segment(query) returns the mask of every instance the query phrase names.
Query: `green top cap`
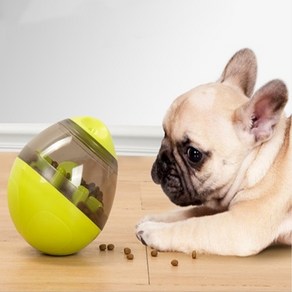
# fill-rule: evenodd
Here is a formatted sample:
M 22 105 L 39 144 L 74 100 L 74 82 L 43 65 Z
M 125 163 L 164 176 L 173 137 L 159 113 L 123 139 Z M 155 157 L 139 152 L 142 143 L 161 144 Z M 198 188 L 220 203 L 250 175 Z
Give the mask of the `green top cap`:
M 103 122 L 95 118 L 94 118 L 87 116 L 84 116 L 80 117 L 75 117 L 70 119 L 79 126 L 86 132 L 94 139 L 100 143 L 116 160 L 116 154 L 113 141 L 110 133 L 108 129 Z

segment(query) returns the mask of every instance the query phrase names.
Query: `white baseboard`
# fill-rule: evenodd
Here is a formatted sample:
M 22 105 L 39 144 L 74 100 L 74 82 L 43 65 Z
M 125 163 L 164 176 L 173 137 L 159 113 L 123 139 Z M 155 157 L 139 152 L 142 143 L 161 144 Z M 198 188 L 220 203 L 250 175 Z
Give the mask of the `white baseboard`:
M 142 156 L 152 156 L 157 154 L 163 134 L 161 127 L 149 126 L 113 126 L 109 128 L 113 138 L 117 154 L 117 155 Z M 33 124 L 11 123 L 13 124 L 5 123 L 0 123 L 0 151 L 5 152 L 12 151 L 19 152 L 32 138 L 50 125 L 46 124 Z

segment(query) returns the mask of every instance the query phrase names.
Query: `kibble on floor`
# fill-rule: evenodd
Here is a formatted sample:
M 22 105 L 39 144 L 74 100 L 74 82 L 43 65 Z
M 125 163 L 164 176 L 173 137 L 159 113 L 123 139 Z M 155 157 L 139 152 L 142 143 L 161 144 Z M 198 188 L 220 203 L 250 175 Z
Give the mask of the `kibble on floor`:
M 105 251 L 106 249 L 106 244 L 100 244 L 99 247 L 100 251 Z
M 125 248 L 124 249 L 124 254 L 127 255 L 131 253 L 131 249 L 127 247 Z
M 134 259 L 134 255 L 130 253 L 130 254 L 127 255 L 127 259 L 129 260 L 133 260 Z
M 107 249 L 111 251 L 112 250 L 114 250 L 114 246 L 115 248 L 114 244 L 108 244 L 107 247 Z

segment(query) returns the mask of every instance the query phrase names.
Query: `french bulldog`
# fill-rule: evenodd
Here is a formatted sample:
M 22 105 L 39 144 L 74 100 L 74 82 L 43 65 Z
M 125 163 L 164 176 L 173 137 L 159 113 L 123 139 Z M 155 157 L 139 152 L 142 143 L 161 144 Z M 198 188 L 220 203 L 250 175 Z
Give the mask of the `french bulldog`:
M 136 227 L 136 236 L 144 244 L 162 251 L 178 251 L 188 253 L 194 251 L 222 255 L 247 256 L 257 254 L 270 245 L 276 243 L 292 245 L 292 140 L 291 117 L 287 117 L 284 111 L 288 98 L 287 88 L 283 81 L 276 79 L 269 82 L 253 93 L 257 72 L 257 63 L 255 54 L 249 49 L 242 49 L 231 58 L 218 81 L 201 85 L 178 97 L 169 108 L 163 122 L 163 126 L 165 134 L 158 154 L 151 171 L 153 181 L 158 184 L 173 203 L 181 207 L 176 210 L 162 214 L 146 216 Z

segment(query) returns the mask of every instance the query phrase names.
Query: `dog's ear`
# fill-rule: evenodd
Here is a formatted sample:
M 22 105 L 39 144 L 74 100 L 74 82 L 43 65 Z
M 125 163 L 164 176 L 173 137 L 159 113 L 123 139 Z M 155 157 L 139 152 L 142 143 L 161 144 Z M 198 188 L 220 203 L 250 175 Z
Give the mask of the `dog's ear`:
M 230 84 L 236 86 L 242 90 L 245 95 L 249 97 L 252 95 L 256 80 L 257 72 L 257 63 L 255 53 L 251 50 L 246 48 L 239 51 L 230 59 L 225 68 L 219 80 L 218 81 L 223 83 Z
M 259 89 L 249 101 L 235 111 L 235 117 L 234 121 L 244 132 L 252 135 L 255 142 L 257 143 L 261 143 L 271 138 L 274 130 L 274 128 L 280 119 L 281 115 L 286 104 L 288 99 L 288 93 L 286 85 L 280 80 L 273 80 L 268 83 Z

